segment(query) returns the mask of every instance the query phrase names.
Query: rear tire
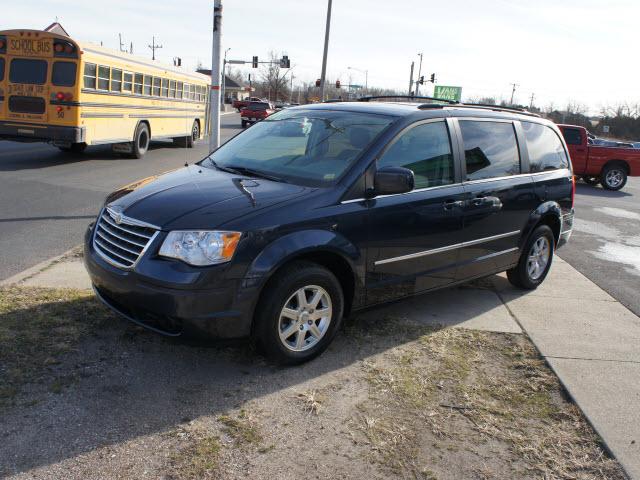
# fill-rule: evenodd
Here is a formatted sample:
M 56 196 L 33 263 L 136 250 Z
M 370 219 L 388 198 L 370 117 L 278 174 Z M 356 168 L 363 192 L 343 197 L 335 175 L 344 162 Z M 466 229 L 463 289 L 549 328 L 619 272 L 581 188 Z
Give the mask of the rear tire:
M 247 121 L 243 120 L 242 119 L 241 124 L 243 129 L 246 128 L 247 128 Z
M 617 191 L 624 187 L 627 182 L 627 172 L 625 166 L 618 164 L 613 164 L 611 165 L 606 165 L 603 169 L 600 179 L 601 185 L 606 189 L 612 191 Z
M 332 341 L 341 324 L 344 306 L 344 295 L 339 281 L 329 270 L 315 263 L 304 261 L 296 261 L 284 267 L 270 280 L 263 292 L 256 308 L 255 318 L 254 339 L 270 359 L 277 363 L 291 365 L 298 364 L 308 361 L 321 354 Z
M 550 269 L 552 263 L 555 247 L 555 238 L 553 232 L 549 226 L 545 225 L 539 225 L 532 233 L 529 237 L 523 249 L 517 266 L 507 271 L 508 280 L 516 287 L 529 290 L 536 289 L 545 279 Z
M 183 148 L 193 148 L 195 143 L 200 137 L 200 129 L 198 121 L 194 121 L 192 127 L 190 136 L 182 137 L 178 137 L 173 139 L 174 144 Z
M 134 136 L 132 148 L 132 153 L 131 155 L 133 158 L 140 159 L 145 155 L 149 147 L 150 139 L 150 135 L 149 128 L 146 123 L 138 123 Z

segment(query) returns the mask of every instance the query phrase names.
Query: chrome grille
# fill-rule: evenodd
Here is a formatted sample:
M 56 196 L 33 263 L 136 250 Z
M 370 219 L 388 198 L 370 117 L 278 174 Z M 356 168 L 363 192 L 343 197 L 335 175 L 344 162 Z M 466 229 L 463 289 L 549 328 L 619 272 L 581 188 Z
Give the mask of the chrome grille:
M 129 268 L 133 267 L 157 233 L 157 229 L 136 220 L 129 218 L 114 211 L 109 208 L 105 208 L 100 215 L 96 224 L 93 240 L 93 246 L 97 253 L 110 263 L 123 268 Z

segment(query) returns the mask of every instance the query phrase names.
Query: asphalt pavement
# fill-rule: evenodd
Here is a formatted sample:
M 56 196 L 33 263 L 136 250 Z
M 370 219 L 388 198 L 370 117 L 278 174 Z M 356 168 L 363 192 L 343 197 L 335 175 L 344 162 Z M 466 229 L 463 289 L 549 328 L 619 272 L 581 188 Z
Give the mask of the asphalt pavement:
M 75 156 L 45 144 L 0 141 L 0 252 L 0 281 L 47 259 L 61 254 L 80 243 L 87 225 L 97 214 L 107 194 L 118 187 L 139 179 L 183 166 L 186 162 L 191 163 L 201 160 L 207 153 L 209 143 L 205 140 L 197 143 L 193 149 L 175 147 L 171 142 L 153 142 L 145 157 L 141 159 L 122 158 L 107 146 L 89 147 L 83 155 Z M 221 120 L 221 140 L 225 141 L 241 131 L 239 114 L 225 114 Z
M 155 142 L 142 160 L 123 159 L 106 147 L 90 147 L 84 156 L 74 156 L 44 144 L 22 144 L 11 142 L 0 142 L 0 247 L 4 253 L 0 258 L 0 281 L 59 254 L 80 243 L 85 227 L 96 215 L 106 195 L 116 188 L 129 182 L 200 160 L 206 154 L 207 145 L 205 140 L 192 149 L 177 148 L 167 142 Z M 558 253 L 561 257 L 635 313 L 640 315 L 640 206 L 640 178 L 631 178 L 622 191 L 610 192 L 578 182 L 576 199 L 576 219 L 571 242 Z M 226 141 L 241 130 L 239 115 L 234 113 L 222 117 L 222 140 Z

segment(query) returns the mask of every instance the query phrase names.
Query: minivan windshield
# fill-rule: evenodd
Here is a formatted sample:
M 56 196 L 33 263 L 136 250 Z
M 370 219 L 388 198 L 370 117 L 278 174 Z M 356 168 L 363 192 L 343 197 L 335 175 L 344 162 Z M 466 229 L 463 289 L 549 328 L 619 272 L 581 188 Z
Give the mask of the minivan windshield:
M 394 117 L 382 115 L 336 110 L 294 108 L 281 111 L 258 123 L 229 141 L 201 162 L 203 167 L 217 168 L 276 179 L 287 182 L 312 186 L 325 186 L 335 183 L 382 131 L 393 122 Z

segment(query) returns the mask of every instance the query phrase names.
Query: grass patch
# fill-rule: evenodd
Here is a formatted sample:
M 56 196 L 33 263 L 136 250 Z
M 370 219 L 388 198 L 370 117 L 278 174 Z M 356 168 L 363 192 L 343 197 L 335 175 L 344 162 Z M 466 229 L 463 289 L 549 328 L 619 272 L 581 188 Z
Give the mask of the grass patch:
M 171 467 L 169 472 L 166 477 L 172 479 L 197 480 L 205 478 L 218 478 L 222 446 L 217 436 L 203 436 L 192 441 L 188 447 L 172 455 L 170 461 Z
M 0 288 L 0 386 L 0 405 L 6 405 L 12 402 L 26 383 L 36 381 L 42 377 L 48 369 L 60 362 L 61 357 L 75 348 L 80 339 L 111 316 L 109 312 L 98 304 L 91 292 L 67 289 L 63 290 L 22 287 Z M 70 383 L 63 379 L 56 379 L 51 386 L 52 391 L 59 391 Z
M 234 441 L 237 446 L 247 446 L 251 445 L 255 446 L 260 444 L 263 439 L 256 424 L 246 410 L 241 410 L 239 414 L 235 417 L 227 415 L 222 415 L 218 417 L 218 421 L 223 425 L 222 431 L 230 436 Z

